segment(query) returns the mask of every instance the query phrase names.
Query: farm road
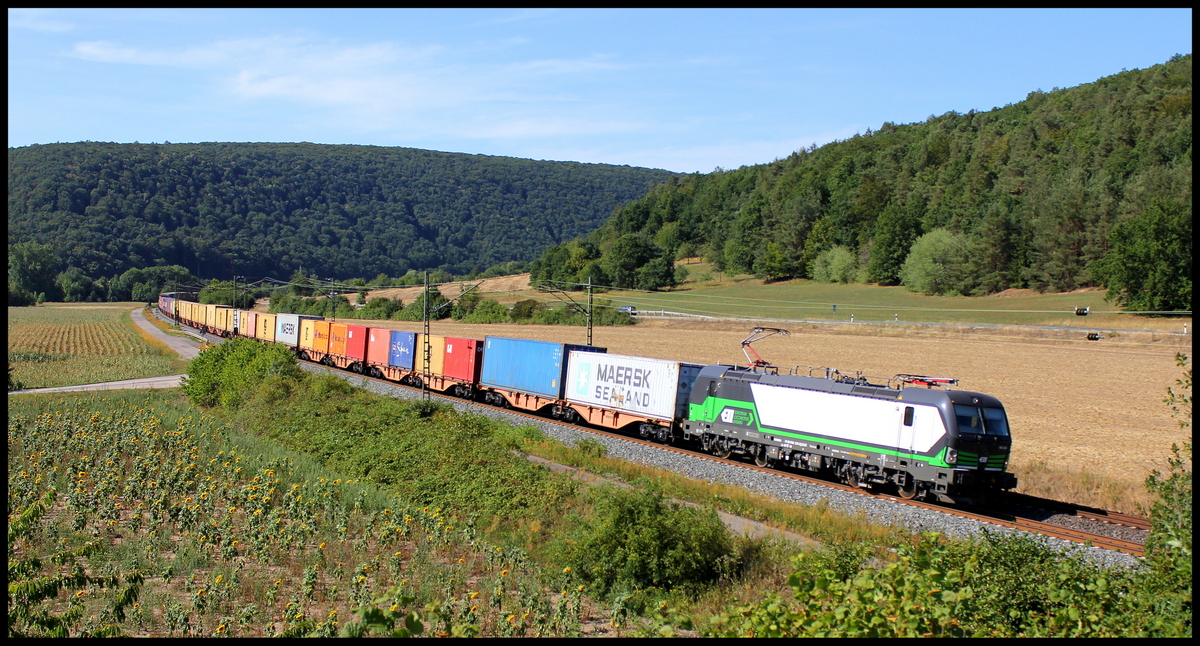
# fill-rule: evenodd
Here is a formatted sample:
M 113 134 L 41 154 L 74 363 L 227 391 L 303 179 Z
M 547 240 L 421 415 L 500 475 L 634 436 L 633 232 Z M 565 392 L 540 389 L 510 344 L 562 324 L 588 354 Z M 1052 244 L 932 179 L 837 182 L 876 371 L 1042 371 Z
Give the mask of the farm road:
M 183 375 L 165 376 L 123 380 L 92 384 L 11 391 L 9 394 L 21 394 L 71 392 L 103 390 L 160 388 L 179 388 Z M 195 358 L 199 353 L 199 339 L 185 338 L 167 334 L 152 324 L 145 318 L 143 309 L 139 308 L 131 312 L 133 322 L 146 332 L 162 342 L 185 359 Z

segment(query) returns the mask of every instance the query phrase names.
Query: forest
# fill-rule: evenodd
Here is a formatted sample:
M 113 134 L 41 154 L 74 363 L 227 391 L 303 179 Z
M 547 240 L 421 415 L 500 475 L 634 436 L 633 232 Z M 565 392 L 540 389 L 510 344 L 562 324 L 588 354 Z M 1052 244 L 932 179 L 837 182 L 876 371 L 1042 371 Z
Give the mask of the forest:
M 826 282 L 857 282 L 894 285 L 933 295 L 985 295 L 1016 287 L 1055 292 L 1100 285 L 1108 288 L 1110 299 L 1133 311 L 1191 310 L 1192 65 L 1190 53 L 1144 70 L 1128 70 L 1074 88 L 1031 91 L 1024 100 L 988 111 L 950 112 L 913 124 L 887 124 L 847 140 L 806 148 L 771 163 L 672 178 L 619 209 L 597 232 L 553 247 L 531 265 L 534 280 L 612 285 L 625 288 L 654 289 L 672 286 L 671 261 L 700 255 L 726 273 L 753 273 L 770 281 L 805 278 Z
M 83 142 L 9 148 L 9 244 L 48 244 L 58 259 L 60 272 L 72 268 L 93 279 L 118 276 L 131 269 L 178 265 L 202 279 L 230 279 L 235 275 L 286 279 L 300 268 L 319 277 L 402 276 L 410 270 L 435 270 L 466 274 L 511 261 L 534 260 L 546 247 L 591 233 L 621 205 L 674 175 L 668 171 L 610 165 L 541 161 L 391 147 L 279 143 L 128 144 Z

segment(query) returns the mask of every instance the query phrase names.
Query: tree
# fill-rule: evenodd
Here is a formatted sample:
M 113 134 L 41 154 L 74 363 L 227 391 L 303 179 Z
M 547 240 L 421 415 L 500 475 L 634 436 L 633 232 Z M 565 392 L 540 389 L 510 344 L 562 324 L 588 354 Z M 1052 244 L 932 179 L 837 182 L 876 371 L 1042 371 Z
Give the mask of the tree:
M 646 263 L 643 267 L 637 270 L 637 281 L 636 285 L 639 290 L 656 291 L 663 288 L 671 288 L 677 285 L 673 264 L 665 257 L 660 255 Z
M 1132 311 L 1162 312 L 1191 309 L 1192 279 L 1192 229 L 1191 206 L 1176 200 L 1156 199 L 1141 215 L 1113 227 L 1109 253 L 1093 265 L 1093 271 L 1100 283 L 1108 288 L 1106 299 Z
M 626 234 L 617 239 L 604 255 L 601 265 L 611 281 L 613 286 L 621 288 L 635 288 L 638 284 L 638 270 L 654 259 L 662 255 L 656 246 L 643 236 L 638 234 Z
M 887 205 L 875 223 L 875 234 L 867 270 L 867 280 L 883 285 L 896 285 L 900 283 L 900 271 L 913 243 L 921 234 L 921 222 L 919 216 L 893 202 Z
M 812 274 L 813 280 L 818 282 L 837 283 L 850 283 L 855 281 L 858 269 L 858 263 L 853 253 L 846 247 L 838 245 L 819 254 L 813 262 Z
M 65 302 L 97 302 L 105 300 L 105 296 L 103 286 L 95 282 L 79 268 L 73 266 L 58 275 L 56 282 Z
M 935 229 L 919 238 L 914 244 L 901 270 L 901 281 L 908 290 L 930 295 L 950 295 L 959 293 L 958 289 L 964 278 L 964 271 L 967 260 L 967 248 L 965 236 L 945 229 Z
M 36 295 L 43 295 L 42 300 L 59 300 L 61 293 L 56 281 L 60 259 L 54 252 L 52 246 L 26 242 L 9 246 L 8 260 L 9 264 L 9 279 L 21 289 Z

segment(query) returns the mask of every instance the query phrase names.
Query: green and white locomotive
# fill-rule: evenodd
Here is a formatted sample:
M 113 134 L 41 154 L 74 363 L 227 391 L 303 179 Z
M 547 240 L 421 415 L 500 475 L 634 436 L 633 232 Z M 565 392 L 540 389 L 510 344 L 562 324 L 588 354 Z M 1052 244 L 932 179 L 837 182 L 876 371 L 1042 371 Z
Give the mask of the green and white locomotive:
M 977 392 L 913 387 L 956 385 L 956 380 L 900 374 L 887 384 L 873 384 L 860 376 L 844 376 L 835 372 L 821 376 L 779 375 L 760 361 L 749 367 L 710 365 L 701 370 L 691 390 L 687 417 L 682 426 L 683 437 L 697 442 L 707 451 L 722 457 L 740 455 L 754 459 L 759 466 L 789 465 L 794 468 L 827 474 L 854 486 L 894 486 L 904 498 L 934 498 L 946 502 L 971 502 L 996 491 L 1015 488 L 1016 478 L 1006 469 L 1012 443 L 1004 406 L 994 397 Z

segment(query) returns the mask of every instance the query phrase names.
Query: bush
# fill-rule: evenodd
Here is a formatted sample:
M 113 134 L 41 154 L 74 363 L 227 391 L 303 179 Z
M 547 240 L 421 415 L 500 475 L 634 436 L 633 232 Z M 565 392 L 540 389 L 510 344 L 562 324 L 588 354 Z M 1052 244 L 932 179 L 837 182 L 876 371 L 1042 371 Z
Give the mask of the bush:
M 190 365 L 188 374 L 182 383 L 182 391 L 194 404 L 211 407 L 218 405 L 236 409 L 262 386 L 273 384 L 278 387 L 280 379 L 295 381 L 302 379 L 304 374 L 297 365 L 295 357 L 289 349 L 281 345 L 260 343 L 247 339 L 235 339 L 204 350 Z
M 503 305 L 492 299 L 484 299 L 476 305 L 472 311 L 464 316 L 462 320 L 467 323 L 503 323 L 508 321 L 508 311 Z
M 905 261 L 900 274 L 901 282 L 908 290 L 928 295 L 952 295 L 961 293 L 961 288 L 967 276 L 967 245 L 965 236 L 945 229 L 936 229 L 918 238 Z
M 823 252 L 814 259 L 812 269 L 812 276 L 815 281 L 827 283 L 854 283 L 858 270 L 857 258 L 848 248 L 839 245 Z
M 714 510 L 689 507 L 670 502 L 656 491 L 601 488 L 594 491 L 594 519 L 585 525 L 584 533 L 566 551 L 567 562 L 602 595 L 621 587 L 635 590 L 656 587 L 664 590 L 714 582 L 719 577 L 721 564 L 732 552 L 732 538 Z

